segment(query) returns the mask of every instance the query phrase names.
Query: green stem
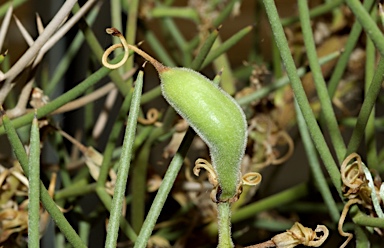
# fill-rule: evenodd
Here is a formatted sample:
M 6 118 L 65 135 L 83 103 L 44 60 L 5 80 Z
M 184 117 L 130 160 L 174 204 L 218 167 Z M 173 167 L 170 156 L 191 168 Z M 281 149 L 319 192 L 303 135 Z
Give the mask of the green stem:
M 40 195 L 41 201 L 44 207 L 48 212 L 58 227 L 70 243 L 75 247 L 86 247 L 80 238 L 72 227 L 68 222 L 61 211 L 58 208 L 56 204 L 52 199 L 45 187 L 43 183 L 40 180 Z M 16 132 L 15 128 L 12 123 L 9 119 L 5 114 L 3 109 L 1 107 L 1 113 L 3 121 L 3 125 L 7 134 L 8 139 L 17 158 L 26 176 L 29 177 L 28 158 L 20 139 Z
M 329 188 L 324 175 L 322 171 L 321 166 L 317 158 L 316 150 L 311 139 L 303 117 L 300 110 L 295 101 L 295 106 L 298 125 L 303 144 L 304 146 L 312 173 L 312 177 L 315 181 L 316 185 L 320 192 L 326 205 L 328 206 L 329 213 L 334 223 L 337 223 L 340 217 L 339 211 L 337 207 L 336 203 Z
M 382 56 L 384 56 L 384 44 L 382 41 L 384 40 L 384 36 L 383 34 L 375 22 L 370 16 L 370 15 L 361 3 L 360 1 L 356 0 L 345 0 L 346 3 L 352 11 L 355 16 L 366 32 L 370 39 L 371 39 Z
M 129 6 L 127 23 L 126 28 L 126 35 L 128 44 L 135 44 L 136 40 L 137 22 L 138 10 L 139 4 L 139 0 L 131 0 Z M 130 56 L 125 65 L 126 72 L 134 67 L 134 56 Z M 130 87 L 132 83 L 132 78 L 128 80 Z
M 67 103 L 73 100 L 79 96 L 83 93 L 90 87 L 97 83 L 111 71 L 110 69 L 103 67 L 88 77 L 72 89 L 61 95 L 47 104 L 37 110 L 37 119 L 44 117 L 48 115 L 62 106 Z M 34 117 L 34 113 L 31 112 L 11 121 L 15 129 L 21 127 L 30 123 Z M 0 128 L 0 135 L 5 133 L 4 124 Z M 122 56 L 119 56 L 111 62 L 115 62 L 120 60 Z
M 357 225 L 373 227 L 384 228 L 384 218 L 380 218 L 374 217 L 369 216 L 359 211 L 356 215 L 352 218 L 355 224 L 356 223 Z
M 116 121 L 115 121 L 110 134 L 108 140 L 106 147 L 103 154 L 103 159 L 100 170 L 99 177 L 97 181 L 97 185 L 102 187 L 103 186 L 104 186 L 107 179 L 110 168 L 110 165 L 115 147 L 116 142 L 120 135 L 120 133 L 127 115 L 128 110 L 131 104 L 132 96 L 131 90 L 130 92 L 125 98 L 122 104 Z
M 123 233 L 133 242 L 135 242 L 137 238 L 137 236 L 136 234 L 125 218 L 120 218 L 120 226 L 122 233 Z M 112 200 L 111 197 L 106 191 L 104 187 L 96 187 L 96 192 L 99 198 L 107 210 L 110 211 L 111 209 L 111 204 Z
M 309 193 L 308 186 L 304 183 L 300 184 L 288 189 L 281 192 L 255 202 L 241 208 L 232 214 L 232 223 L 237 223 L 250 218 L 254 218 L 254 216 L 263 211 L 279 207 L 293 202 L 305 196 Z M 205 231 L 211 236 L 216 236 L 218 229 L 217 223 L 212 222 L 210 225 L 205 228 Z
M 30 149 L 29 160 L 28 164 L 29 170 L 29 185 L 28 200 L 29 198 L 28 207 L 28 243 L 29 247 L 34 248 L 38 248 L 40 239 L 39 227 L 40 207 L 40 197 L 39 193 L 40 189 L 40 137 L 38 123 L 37 118 L 34 118 L 32 124 L 31 130 Z
M 240 105 L 245 106 L 249 104 L 254 101 L 259 100 L 267 96 L 271 93 L 280 88 L 290 83 L 290 81 L 289 77 L 285 76 L 280 78 L 268 85 L 250 94 L 237 99 L 237 101 Z M 322 65 L 336 58 L 340 55 L 340 52 L 335 52 L 326 56 L 319 58 L 319 63 Z M 301 67 L 297 69 L 297 74 L 300 78 L 308 72 L 306 67 Z
M 218 203 L 217 205 L 218 217 L 219 237 L 218 248 L 227 248 L 234 247 L 231 236 L 231 212 L 230 203 L 226 202 L 224 203 Z
M 329 96 L 327 88 L 318 59 L 310 21 L 308 2 L 307 0 L 299 0 L 298 2 L 301 24 L 305 47 L 306 49 L 309 62 L 319 100 L 322 108 L 322 113 L 324 117 L 326 124 L 330 134 L 330 137 L 334 146 L 339 164 L 343 161 L 346 149 L 343 139 L 341 135 L 333 108 L 331 100 Z
M 44 91 L 45 95 L 51 96 L 52 92 L 56 89 L 60 81 L 64 78 L 64 74 L 65 74 L 72 63 L 72 61 L 77 54 L 82 45 L 84 41 L 84 36 L 80 31 L 75 37 L 66 51 L 65 55 L 62 58 L 60 62 L 57 66 L 47 86 Z M 96 5 L 90 12 L 87 17 L 86 22 L 90 23 L 90 24 L 94 23 L 95 19 L 96 19 L 100 9 L 100 5 Z
M 140 231 L 139 235 L 135 244 L 133 248 L 146 248 L 148 240 L 150 236 L 166 200 L 169 193 L 174 183 L 180 169 L 182 165 L 187 152 L 193 140 L 195 133 L 191 128 L 189 128 L 177 152 L 173 158 L 170 164 L 164 177 L 161 185 L 152 204 L 147 216 Z
M 132 196 L 134 200 L 131 206 L 131 218 L 132 226 L 136 232 L 139 232 L 142 225 L 143 225 L 145 213 L 145 199 L 147 175 L 148 162 L 149 162 L 150 149 L 155 141 L 162 135 L 168 131 L 171 127 L 173 123 L 176 113 L 172 108 L 168 108 L 166 113 L 164 117 L 163 125 L 160 127 L 153 130 L 148 138 L 145 142 L 138 155 L 134 162 L 132 174 L 133 175 L 131 184 L 132 186 Z
M 332 11 L 344 2 L 344 0 L 333 0 L 321 5 L 314 8 L 309 12 L 310 17 L 312 18 L 323 15 L 331 11 Z M 281 22 L 282 25 L 285 26 L 291 25 L 300 20 L 298 16 L 293 16 L 295 17 L 290 17 L 282 19 Z
M 371 247 L 371 245 L 366 233 L 364 232 L 364 228 L 360 227 L 362 226 L 355 225 L 354 228 L 355 233 L 356 237 L 356 248 L 362 248 Z
M 376 145 L 375 124 L 374 125 L 375 117 L 375 107 L 373 107 L 367 122 L 367 126 L 365 130 L 365 141 L 367 149 L 367 163 L 370 169 L 378 169 L 378 158 Z M 367 38 L 366 52 L 365 75 L 365 85 L 364 90 L 366 96 L 373 79 L 376 65 L 376 51 L 373 43 L 371 39 Z M 377 8 L 373 8 L 371 13 L 372 18 L 376 20 Z
M 346 155 L 351 154 L 352 152 L 356 152 L 364 136 L 364 131 L 366 127 L 368 120 L 380 91 L 382 82 L 384 79 L 384 61 L 383 56 L 379 62 L 374 76 L 372 82 L 366 95 L 358 116 L 356 124 L 349 142 Z
M 314 115 L 311 108 L 302 85 L 299 77 L 296 72 L 296 68 L 288 44 L 284 31 L 280 22 L 278 13 L 275 4 L 273 0 L 263 0 L 272 30 L 284 64 L 291 82 L 291 85 L 295 96 L 303 115 L 315 145 L 323 161 L 333 183 L 341 198 L 342 196 L 341 187 L 340 189 L 341 181 L 340 172 L 330 152 L 330 151 Z
M 201 68 L 205 67 L 217 58 L 222 55 L 236 44 L 248 34 L 253 30 L 253 26 L 247 26 L 239 31 L 224 42 L 219 44 L 217 44 L 213 47 L 216 48 L 210 52 L 204 62 Z
M 76 182 L 75 182 L 71 185 L 60 190 L 56 192 L 55 191 L 54 199 L 58 201 L 59 200 L 65 199 L 73 197 L 82 196 L 95 192 L 96 188 L 96 183 L 93 183 L 89 184 L 87 179 L 82 179 Z
M 106 240 L 105 247 L 116 247 L 122 208 L 123 201 L 125 197 L 125 192 L 129 169 L 132 156 L 132 148 L 134 140 L 136 128 L 137 120 L 139 112 L 140 106 L 140 99 L 142 90 L 143 82 L 143 73 L 141 70 L 138 75 L 137 79 L 135 83 L 135 88 L 133 94 L 131 106 L 123 144 L 123 148 L 122 153 L 119 164 L 119 168 L 117 176 L 111 208 L 109 221 L 107 231 L 107 235 Z
M 358 40 L 360 36 L 360 34 L 362 30 L 362 26 L 357 22 L 356 21 L 353 25 L 351 30 L 347 41 L 342 54 L 341 55 L 339 60 L 338 60 L 331 77 L 328 84 L 328 89 L 330 97 L 333 98 L 337 88 L 337 86 L 341 80 L 342 76 L 344 75 L 345 69 L 349 61 L 350 56 L 355 47 Z M 367 0 L 365 1 L 364 2 L 364 7 L 366 10 L 370 9 L 373 4 L 376 0 Z
M 104 50 L 101 46 L 92 30 L 89 26 L 85 19 L 80 19 L 78 24 L 84 35 L 86 41 L 94 55 L 98 58 L 101 58 L 104 52 Z M 109 70 L 109 75 L 118 88 L 122 95 L 127 95 L 131 87 L 131 84 L 125 82 L 121 77 L 118 71 L 119 70 Z M 74 6 L 73 10 L 74 13 L 80 8 L 78 4 L 75 4 L 75 8 Z M 119 57 L 120 59 L 112 61 L 113 64 L 114 62 L 115 61 L 120 61 L 121 59 L 121 55 L 120 57 L 119 55 L 115 57 Z M 101 63 L 101 59 L 99 61 L 100 65 Z

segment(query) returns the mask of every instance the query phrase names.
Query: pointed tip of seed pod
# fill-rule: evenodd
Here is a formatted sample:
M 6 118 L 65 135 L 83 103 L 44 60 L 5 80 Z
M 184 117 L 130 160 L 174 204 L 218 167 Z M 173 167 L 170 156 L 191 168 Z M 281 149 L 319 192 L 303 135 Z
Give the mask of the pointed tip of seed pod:
M 160 75 L 163 72 L 168 71 L 170 68 L 164 65 L 157 61 L 154 63 L 151 62 L 152 64 L 158 72 Z

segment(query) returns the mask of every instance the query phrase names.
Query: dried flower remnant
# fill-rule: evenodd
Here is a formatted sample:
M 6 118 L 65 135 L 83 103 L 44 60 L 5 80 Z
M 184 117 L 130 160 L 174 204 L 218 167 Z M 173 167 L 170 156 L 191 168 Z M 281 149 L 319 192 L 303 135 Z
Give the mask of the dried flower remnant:
M 29 186 L 28 179 L 24 174 L 19 164 L 15 162 L 12 168 L 6 168 L 0 165 L 0 247 L 4 244 L 6 248 L 10 244 L 16 244 L 21 246 L 24 241 L 24 234 L 27 234 L 28 222 L 28 190 Z M 43 234 L 49 223 L 50 217 L 48 212 L 41 207 L 40 210 L 40 233 Z M 48 192 L 51 197 L 53 197 L 56 183 L 56 174 L 53 172 L 50 182 Z M 62 212 L 66 211 L 60 208 Z
M 290 229 L 283 233 L 274 236 L 271 240 L 258 244 L 246 247 L 247 248 L 265 248 L 269 247 L 286 248 L 292 248 L 298 245 L 303 245 L 311 247 L 320 247 L 324 243 L 328 236 L 329 232 L 326 226 L 322 225 L 318 225 L 315 230 L 305 227 L 301 223 L 296 222 Z M 318 236 L 319 231 L 324 235 Z
M 219 203 L 220 201 L 221 188 L 220 188 L 216 173 L 213 167 L 207 160 L 200 158 L 196 160 L 195 165 L 193 171 L 196 176 L 199 176 L 202 167 L 208 172 L 208 179 L 209 183 L 213 186 L 213 188 L 210 195 L 211 199 L 214 203 Z M 242 186 L 245 185 L 256 186 L 261 182 L 262 178 L 261 174 L 255 172 L 251 172 L 243 175 L 241 178 L 240 182 L 237 187 L 237 192 L 232 198 L 228 200 L 231 203 L 236 202 L 239 198 L 242 192 Z
M 31 97 L 30 104 L 34 109 L 36 109 L 40 108 L 45 105 L 49 102 L 49 97 L 45 95 L 44 94 L 43 90 L 42 90 L 39 88 L 35 87 L 32 91 Z
M 240 91 L 236 93 L 235 98 L 238 99 L 251 94 L 259 90 L 265 85 L 270 74 L 270 73 L 265 65 L 259 65 L 255 63 L 250 63 L 244 60 L 243 64 L 252 68 L 251 74 L 249 77 L 249 86 L 244 88 Z M 262 100 L 256 100 L 251 103 L 252 106 L 255 106 L 265 99 L 260 99 Z
M 95 181 L 97 181 L 99 177 L 101 165 L 103 160 L 103 155 L 101 154 L 95 149 L 91 146 L 87 147 L 85 146 L 76 139 L 71 136 L 62 130 L 58 128 L 58 132 L 64 137 L 68 140 L 80 150 L 83 154 L 85 158 L 85 164 L 87 165 L 90 174 Z M 115 171 L 111 168 L 108 173 L 110 178 L 110 180 L 106 182 L 105 187 L 106 191 L 111 195 L 113 195 L 113 193 L 115 185 L 117 179 L 117 175 Z
M 343 231 L 342 227 L 347 214 L 351 205 L 358 204 L 364 207 L 373 216 L 383 217 L 383 213 L 380 204 L 381 199 L 377 196 L 381 195 L 379 187 L 375 185 L 371 175 L 368 169 L 364 164 L 358 154 L 352 153 L 344 160 L 340 168 L 341 174 L 341 178 L 343 183 L 342 190 L 345 197 L 349 199 L 343 209 L 338 225 L 338 230 L 341 235 L 348 238 L 340 247 L 345 247 L 353 237 L 353 233 L 348 233 Z M 381 182 L 381 178 L 376 180 Z M 380 188 L 383 188 L 382 184 Z
M 249 134 L 249 138 L 254 142 L 253 146 L 253 150 L 254 154 L 252 158 L 252 162 L 254 165 L 254 169 L 259 170 L 269 165 L 277 165 L 283 163 L 289 159 L 292 155 L 294 150 L 294 144 L 292 139 L 285 130 L 280 129 L 274 122 L 269 115 L 263 114 L 256 116 L 252 119 L 248 130 Z M 286 148 L 287 151 L 282 155 L 279 148 Z

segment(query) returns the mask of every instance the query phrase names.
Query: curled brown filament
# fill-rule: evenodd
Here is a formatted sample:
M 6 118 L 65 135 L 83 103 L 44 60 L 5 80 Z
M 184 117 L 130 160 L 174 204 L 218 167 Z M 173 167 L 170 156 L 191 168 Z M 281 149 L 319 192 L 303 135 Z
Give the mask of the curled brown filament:
M 158 110 L 154 108 L 150 108 L 152 109 L 149 109 L 146 115 L 146 118 L 139 117 L 138 120 L 139 123 L 145 125 L 149 125 L 153 124 L 158 120 L 159 114 Z
M 363 170 L 361 166 L 362 160 L 361 162 L 361 157 L 357 154 L 356 153 L 352 153 L 344 160 L 342 164 L 340 169 L 341 175 L 342 180 L 344 185 L 350 188 L 350 190 L 357 190 L 363 183 L 363 178 L 365 178 Z M 354 160 L 356 160 L 354 162 L 350 163 L 350 162 Z

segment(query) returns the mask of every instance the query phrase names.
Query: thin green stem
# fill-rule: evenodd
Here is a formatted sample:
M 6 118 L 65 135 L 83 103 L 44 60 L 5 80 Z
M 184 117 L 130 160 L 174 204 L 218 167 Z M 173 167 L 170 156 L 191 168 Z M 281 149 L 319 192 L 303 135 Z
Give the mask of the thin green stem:
M 130 113 L 128 117 L 127 125 L 123 144 L 123 148 L 122 153 L 119 164 L 119 168 L 113 196 L 107 232 L 105 247 L 116 247 L 122 208 L 123 201 L 125 197 L 125 192 L 129 169 L 132 156 L 132 148 L 134 140 L 138 116 L 140 108 L 140 99 L 142 90 L 143 82 L 143 73 L 144 72 L 140 71 L 136 80 L 130 109 Z
M 132 96 L 131 91 L 125 98 L 122 104 L 116 121 L 115 121 L 110 134 L 108 138 L 108 141 L 103 154 L 103 161 L 101 165 L 99 177 L 97 183 L 97 185 L 101 187 L 104 186 L 107 179 L 113 154 L 116 144 L 116 142 L 120 134 L 120 132 L 124 124 L 124 122 L 126 118 L 128 110 L 131 104 Z
M 355 22 L 352 27 L 350 33 L 349 31 L 349 36 L 339 60 L 338 60 L 330 79 L 328 83 L 328 87 L 329 95 L 332 99 L 336 91 L 337 87 L 337 86 L 341 80 L 342 76 L 343 76 L 351 54 L 354 49 L 359 38 L 362 30 L 362 26 L 357 22 Z M 364 9 L 369 10 L 375 2 L 375 0 L 367 0 L 365 1 L 364 2 Z
M 368 91 L 366 95 L 358 116 L 357 121 L 350 140 L 348 146 L 346 155 L 351 154 L 352 152 L 356 152 L 364 136 L 364 131 L 366 127 L 368 120 L 376 101 L 378 95 L 380 91 L 382 82 L 384 79 L 384 61 L 383 56 L 379 62 L 371 84 Z
M 170 164 L 164 177 L 161 185 L 152 204 L 148 214 L 143 224 L 136 242 L 133 248 L 146 248 L 148 240 L 150 236 L 166 200 L 169 193 L 174 183 L 178 173 L 182 165 L 187 152 L 193 140 L 195 133 L 191 128 L 189 128 L 177 152 L 173 158 Z
M 191 62 L 191 52 L 186 49 L 188 49 L 187 42 L 179 28 L 177 26 L 171 18 L 167 17 L 168 18 L 163 18 L 163 23 L 167 33 L 168 31 L 170 35 L 170 39 L 175 42 L 179 50 L 181 56 L 177 56 L 182 58 L 182 64 L 187 67 L 189 67 Z
M 47 104 L 37 110 L 37 118 L 41 118 L 46 116 L 65 104 L 73 100 L 79 96 L 83 93 L 90 87 L 94 85 L 98 82 L 110 72 L 110 69 L 103 67 L 88 77 L 72 89 L 61 95 Z M 34 113 L 32 112 L 16 119 L 12 120 L 12 125 L 16 128 L 21 127 L 30 123 L 34 117 Z M 0 135 L 5 133 L 3 124 L 0 128 Z M 122 56 L 119 56 L 112 61 L 119 61 Z
M 131 184 L 133 189 L 132 192 L 132 197 L 136 200 L 132 202 L 131 209 L 131 218 L 132 226 L 136 232 L 139 232 L 142 226 L 144 221 L 145 211 L 145 199 L 148 163 L 149 161 L 150 150 L 153 144 L 159 137 L 167 132 L 171 127 L 173 123 L 174 119 L 176 115 L 175 111 L 169 107 L 164 117 L 163 125 L 160 127 L 153 130 L 148 138 L 145 142 L 135 160 L 133 167 L 132 176 L 132 180 Z
M 344 0 L 332 0 L 334 1 L 329 1 L 326 3 L 316 7 L 310 10 L 309 14 L 311 18 L 312 18 L 323 15 L 331 11 L 332 11 L 344 2 Z M 281 20 L 281 24 L 284 26 L 287 26 L 293 24 L 298 21 L 300 20 L 298 16 L 295 16 L 291 17 L 285 18 Z
M 131 221 L 134 231 L 138 233 L 140 230 L 144 221 L 145 213 L 145 204 L 147 184 L 146 183 L 148 163 L 149 161 L 151 147 L 153 143 L 162 131 L 162 129 L 156 129 L 151 134 L 148 139 L 144 144 L 134 162 L 133 167 L 131 188 L 132 186 L 132 195 L 133 199 L 135 199 L 131 206 Z
M 322 113 L 326 122 L 330 135 L 339 163 L 343 161 L 346 149 L 341 133 L 339 129 L 335 114 L 333 110 L 332 103 L 328 93 L 327 87 L 324 79 L 320 65 L 318 61 L 317 53 L 313 36 L 313 32 L 311 27 L 308 4 L 308 0 L 299 0 L 298 2 L 300 18 L 305 47 L 306 49 L 309 62 L 319 100 L 322 108 Z
M 217 72 L 222 71 L 222 75 L 221 88 L 226 92 L 231 95 L 234 95 L 236 91 L 235 84 L 236 80 L 233 76 L 233 72 L 227 55 L 224 51 L 222 54 L 213 60 L 213 66 L 215 71 Z M 221 37 L 218 37 L 213 45 L 213 51 L 217 51 L 218 50 L 222 47 L 224 47 L 224 45 L 221 41 Z M 207 60 L 210 59 L 208 54 Z
M 295 201 L 305 196 L 309 193 L 308 186 L 304 183 L 299 184 L 293 187 L 265 198 L 257 201 L 241 208 L 232 214 L 232 223 L 237 223 L 250 218 L 254 218 L 254 216 L 263 211 L 280 207 L 281 206 L 286 205 Z M 205 229 L 210 236 L 216 236 L 218 229 L 217 223 L 212 222 L 209 226 Z
M 206 60 L 207 56 L 211 50 L 213 45 L 219 34 L 219 29 L 214 29 L 209 35 L 202 46 L 201 47 L 198 54 L 193 61 L 191 65 L 191 69 L 196 70 L 198 70 L 202 68 L 202 65 L 205 60 Z
M 372 110 L 368 119 L 367 126 L 365 130 L 365 141 L 367 149 L 367 160 L 369 168 L 373 169 L 377 169 L 378 165 L 376 142 L 375 127 L 374 120 L 375 122 L 375 107 L 373 106 Z M 366 53 L 365 74 L 365 85 L 364 90 L 366 96 L 373 79 L 376 65 L 376 52 L 372 40 L 367 37 Z M 371 16 L 376 21 L 377 8 L 373 8 Z
M 265 97 L 276 90 L 290 83 L 290 80 L 288 76 L 285 76 L 280 78 L 268 85 L 248 95 L 242 97 L 238 99 L 237 100 L 238 103 L 243 106 L 247 105 L 254 101 L 258 100 L 264 97 Z M 326 56 L 319 58 L 319 63 L 322 65 L 336 58 L 340 55 L 340 52 L 335 52 Z M 307 72 L 308 72 L 307 67 L 301 67 L 297 69 L 297 75 L 300 77 L 304 76 Z
M 365 234 L 364 228 L 360 227 L 362 226 L 355 225 L 354 230 L 356 237 L 356 248 L 362 248 L 371 247 L 371 245 L 366 233 Z
M 49 81 L 49 85 L 45 88 L 44 92 L 49 96 L 50 96 L 64 76 L 71 64 L 74 57 L 77 55 L 80 48 L 84 41 L 84 35 L 80 32 L 76 34 L 76 35 L 72 42 L 66 51 L 66 52 L 60 61 L 55 70 L 52 77 Z M 88 23 L 92 24 L 95 20 L 98 14 L 100 9 L 100 5 L 96 5 L 90 12 L 87 17 L 86 20 Z
M 382 41 L 384 40 L 384 36 L 374 20 L 373 20 L 368 12 L 361 3 L 360 1 L 356 0 L 345 0 L 346 3 L 352 11 L 361 25 L 362 25 L 367 34 L 373 42 L 379 51 L 382 56 L 384 56 L 384 44 Z
M 201 68 L 205 67 L 217 58 L 223 54 L 231 48 L 253 30 L 253 26 L 247 26 L 239 31 L 224 42 L 216 47 L 216 48 L 209 53 L 203 64 Z
M 40 198 L 42 203 L 44 207 L 48 212 L 58 227 L 70 243 L 75 247 L 86 247 L 80 238 L 72 227 L 68 222 L 61 211 L 58 208 L 56 204 L 52 199 L 45 187 L 43 183 L 40 180 Z M 1 109 L 1 113 L 3 121 L 3 125 L 5 129 L 8 139 L 17 158 L 26 176 L 29 177 L 29 173 L 28 158 L 20 139 L 12 123 L 9 119 L 5 114 L 3 109 Z
M 292 57 L 284 31 L 280 22 L 278 13 L 275 4 L 273 0 L 263 0 L 271 27 L 278 47 L 289 78 L 290 78 L 292 88 L 297 101 L 299 105 L 314 143 L 323 161 L 333 183 L 339 193 L 340 197 L 342 196 L 340 185 L 341 185 L 341 179 L 339 170 L 332 156 L 323 136 L 307 98 L 299 77 L 296 72 L 296 68 Z
M 130 44 L 135 44 L 136 38 L 137 24 L 137 20 L 139 8 L 139 0 L 131 0 L 129 6 L 127 23 L 126 28 L 126 39 L 129 45 Z M 126 72 L 134 67 L 134 56 L 130 56 L 127 61 L 125 65 Z M 129 86 L 131 86 L 132 82 L 132 78 L 128 80 Z
M 227 19 L 227 18 L 231 13 L 234 7 L 234 5 L 240 0 L 231 0 L 224 8 L 220 13 L 218 17 L 214 20 L 213 25 L 216 29 L 217 28 L 223 23 L 223 21 Z
M 84 178 L 76 182 L 75 182 L 71 185 L 60 190 L 56 192 L 55 191 L 54 199 L 56 200 L 60 200 L 69 198 L 74 197 L 81 196 L 95 192 L 96 188 L 96 183 L 89 183 L 87 179 Z M 89 177 L 89 172 L 88 175 Z
M 40 214 L 40 193 L 39 195 L 40 187 L 40 137 L 38 123 L 37 118 L 34 118 L 32 124 L 31 130 L 30 149 L 29 160 L 28 165 L 29 169 L 29 173 L 28 210 L 28 243 L 29 247 L 34 248 L 39 248 L 40 246 L 39 220 Z
M 121 1 L 110 1 L 111 21 L 112 27 L 113 27 L 119 30 L 122 30 L 123 26 L 122 25 L 122 20 Z M 112 39 L 113 39 L 114 44 L 115 44 L 120 42 L 119 38 L 114 36 Z
M 321 168 L 321 166 L 318 160 L 316 150 L 311 139 L 303 117 L 299 108 L 295 101 L 296 116 L 299 129 L 303 144 L 309 161 L 309 165 L 312 172 L 312 177 L 315 181 L 316 185 L 320 192 L 326 205 L 327 205 L 329 213 L 334 223 L 338 222 L 340 218 L 340 214 L 335 201 L 329 188 L 326 180 Z
M 174 67 L 177 65 L 176 64 L 167 52 L 166 50 L 161 43 L 157 38 L 154 33 L 150 30 L 146 30 L 145 34 L 145 38 L 146 42 L 151 45 L 152 48 L 157 55 L 159 61 L 160 61 L 165 65 L 170 67 Z M 145 96 L 144 94 L 143 97 Z
M 133 242 L 135 242 L 137 238 L 137 236 L 136 234 L 125 218 L 120 218 L 120 226 L 122 233 L 123 233 Z M 112 200 L 111 197 L 106 191 L 104 187 L 96 187 L 96 192 L 99 198 L 107 210 L 110 211 L 111 209 L 111 204 Z
M 365 214 L 359 211 L 356 215 L 352 218 L 355 224 L 356 223 L 357 225 L 373 227 L 384 228 L 384 219 L 382 218 L 372 217 Z
M 218 217 L 218 225 L 219 237 L 218 248 L 227 248 L 234 247 L 231 236 L 231 212 L 230 203 L 226 202 L 224 203 L 218 203 L 217 205 Z
M 190 7 L 175 7 L 161 6 L 157 6 L 157 7 L 153 9 L 149 15 L 153 18 L 161 18 L 165 17 L 170 18 L 168 17 L 178 18 L 189 19 L 197 23 L 199 22 L 199 18 L 198 14 L 195 9 L 194 9 Z
M 91 50 L 97 58 L 101 58 L 104 52 L 103 48 L 101 46 L 92 30 L 89 26 L 85 19 L 80 19 L 78 24 L 84 35 L 85 39 Z M 118 71 L 116 70 L 109 70 L 110 74 L 109 75 L 113 81 L 116 85 L 120 92 L 124 95 L 128 94 L 129 91 L 131 87 L 131 84 L 125 82 L 121 77 Z M 78 4 L 75 4 L 75 6 L 73 9 L 74 14 L 79 8 L 80 8 Z M 121 58 L 118 54 L 119 59 L 113 61 L 119 61 L 122 59 Z M 101 59 L 99 63 L 101 64 Z

